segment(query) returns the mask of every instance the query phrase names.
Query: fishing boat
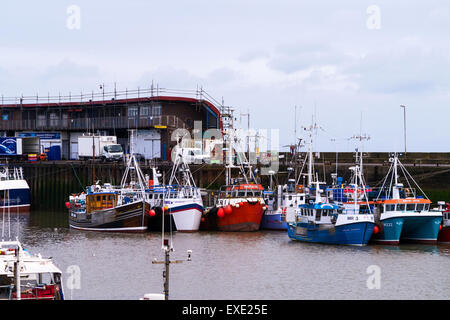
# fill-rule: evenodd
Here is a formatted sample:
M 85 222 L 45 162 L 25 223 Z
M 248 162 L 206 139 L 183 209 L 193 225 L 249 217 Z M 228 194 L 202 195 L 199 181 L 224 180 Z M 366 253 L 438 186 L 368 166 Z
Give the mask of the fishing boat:
M 219 190 L 214 206 L 205 210 L 203 217 L 202 229 L 217 229 L 220 231 L 255 231 L 259 230 L 263 213 L 267 208 L 263 195 L 264 188 L 257 180 L 250 164 L 240 146 L 238 137 L 235 130 L 231 125 L 226 131 L 224 138 L 226 145 L 224 149 L 226 162 L 225 167 L 225 184 Z M 233 177 L 233 169 L 237 169 L 239 173 Z
M 366 184 L 363 172 L 363 153 L 357 149 L 355 151 L 355 165 L 349 168 L 351 175 L 348 183 L 344 184 L 342 183 L 343 179 L 341 177 L 337 177 L 337 173 L 332 174 L 333 184 L 332 188 L 327 188 L 327 192 L 331 201 L 343 207 L 343 213 L 354 214 L 370 215 L 373 222 L 374 220 L 374 202 L 369 200 L 369 194 L 373 191 L 371 187 Z M 374 225 L 372 234 L 376 234 L 380 231 L 378 227 Z
M 86 192 L 76 195 L 70 196 L 68 205 L 69 213 L 69 224 L 71 228 L 83 230 L 100 231 L 104 231 L 143 232 L 147 230 L 151 209 L 150 204 L 146 201 L 143 177 L 134 155 L 131 155 L 119 188 L 115 188 L 108 184 L 101 186 L 98 184 L 87 187 Z M 132 180 L 129 184 L 125 184 L 130 168 L 133 168 L 136 173 L 139 180 L 139 184 Z
M 442 204 L 438 204 L 443 207 L 444 207 L 445 204 L 445 208 L 442 208 L 443 210 L 443 214 L 442 212 L 443 218 L 438 237 L 438 242 L 443 243 L 450 243 L 450 203 L 447 203 L 443 202 Z
M 398 244 L 402 241 L 421 243 L 436 243 L 440 226 L 442 221 L 442 212 L 430 209 L 431 202 L 414 180 L 400 161 L 396 152 L 389 160 L 392 164 L 375 201 L 375 220 L 380 232 L 372 237 L 374 242 L 386 244 Z M 419 196 L 409 182 L 408 175 L 425 197 Z M 404 187 L 404 183 L 400 183 L 398 169 L 404 173 L 404 177 L 408 185 L 408 188 Z M 391 182 L 389 187 L 386 187 L 386 182 L 389 176 L 391 176 Z
M 287 184 L 283 185 L 278 185 L 276 190 L 274 191 L 269 190 L 264 192 L 264 197 L 267 208 L 264 212 L 261 222 L 261 229 L 270 230 L 287 230 L 287 223 L 295 221 L 295 211 L 299 206 L 301 204 L 305 204 L 306 195 L 303 189 L 303 185 L 298 185 L 294 179 L 289 179 Z
M 65 204 L 69 210 L 69 224 L 71 228 L 83 230 L 100 231 L 127 232 L 144 232 L 148 230 L 161 230 L 162 220 L 167 220 L 166 226 L 170 226 L 170 217 L 165 206 L 163 198 L 155 199 L 151 204 L 146 193 L 148 186 L 146 178 L 142 172 L 131 147 L 130 157 L 119 187 L 114 187 L 110 184 L 106 184 L 102 186 L 97 184 L 87 187 L 86 192 L 76 195 L 69 196 L 69 202 Z M 130 145 L 133 146 L 133 135 L 131 135 L 131 141 Z
M 302 176 L 302 172 L 307 159 L 302 159 L 300 149 L 303 145 L 303 139 L 297 138 L 296 121 L 296 116 L 294 120 L 295 125 L 294 136 L 297 140 L 295 144 L 287 145 L 283 147 L 289 147 L 290 152 L 289 165 L 287 169 L 287 183 L 283 185 L 277 185 L 274 189 L 273 184 L 273 176 L 274 172 L 269 171 L 270 179 L 270 185 L 268 190 L 264 192 L 264 197 L 267 207 L 263 215 L 261 222 L 261 229 L 270 230 L 276 230 L 287 231 L 287 222 L 294 222 L 297 208 L 301 204 L 305 204 L 305 200 L 306 196 L 304 187 L 299 181 Z M 302 164 L 299 175 L 296 170 L 300 168 Z
M 199 230 L 200 223 L 204 208 L 200 190 L 196 185 L 189 167 L 184 158 L 182 148 L 176 148 L 172 151 L 176 153 L 175 159 L 168 185 L 165 189 L 167 193 L 165 203 L 168 208 L 169 213 L 172 215 L 177 232 L 194 232 Z
M 346 245 L 364 246 L 368 243 L 372 235 L 375 224 L 373 214 L 369 214 L 358 211 L 352 211 L 346 210 L 342 203 L 334 202 L 328 197 L 326 187 L 321 187 L 326 182 L 320 182 L 316 173 L 315 181 L 313 181 L 314 172 L 313 141 L 313 131 L 317 129 L 317 125 L 313 123 L 310 127 L 309 142 L 308 167 L 308 180 L 307 191 L 308 197 L 306 203 L 300 205 L 296 212 L 296 221 L 288 223 L 288 235 L 291 239 L 306 242 Z
M 322 198 L 321 193 L 325 191 L 320 189 L 320 182 L 316 182 L 316 194 L 314 200 L 310 199 L 308 203 L 299 206 L 295 222 L 288 223 L 288 236 L 293 240 L 318 243 L 362 246 L 367 245 L 372 235 L 373 229 L 375 225 L 373 215 L 357 213 L 355 214 L 344 212 L 344 208 L 335 203 L 329 202 L 327 198 Z
M 62 276 L 62 272 L 53 262 L 51 258 L 43 258 L 40 254 L 33 255 L 23 248 L 22 244 L 18 241 L 0 241 L 0 300 L 64 300 Z
M 266 208 L 263 196 L 263 187 L 259 184 L 238 183 L 221 187 L 219 194 L 219 198 L 216 205 L 216 213 L 218 217 L 217 224 L 219 231 L 256 231 L 260 229 L 260 225 L 264 209 Z
M 28 184 L 24 177 L 22 167 L 15 167 L 11 168 L 7 165 L 0 165 L 0 210 L 7 209 L 13 212 L 25 213 L 29 213 L 30 209 L 30 189 Z

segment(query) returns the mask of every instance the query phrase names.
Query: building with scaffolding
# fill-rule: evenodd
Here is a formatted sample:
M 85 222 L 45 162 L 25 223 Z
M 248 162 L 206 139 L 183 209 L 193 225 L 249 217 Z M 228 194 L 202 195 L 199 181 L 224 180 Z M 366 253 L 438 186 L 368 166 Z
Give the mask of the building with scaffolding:
M 1 109 L 0 132 L 2 136 L 29 137 L 40 137 L 41 152 L 53 146 L 59 146 L 61 153 L 61 159 L 78 159 L 78 137 L 84 134 L 114 135 L 125 150 L 129 150 L 129 130 L 133 129 L 137 132 L 136 141 L 141 145 L 140 152 L 145 159 L 152 159 L 169 160 L 171 151 L 177 142 L 171 140 L 171 135 L 174 130 L 181 128 L 193 131 L 195 121 L 201 121 L 203 132 L 209 129 L 222 129 L 222 120 L 220 111 L 222 103 L 218 102 L 202 89 L 192 90 L 174 90 L 156 87 L 152 86 L 148 89 L 143 89 L 107 92 L 103 91 L 89 94 L 81 93 L 77 95 L 39 96 L 1 97 Z

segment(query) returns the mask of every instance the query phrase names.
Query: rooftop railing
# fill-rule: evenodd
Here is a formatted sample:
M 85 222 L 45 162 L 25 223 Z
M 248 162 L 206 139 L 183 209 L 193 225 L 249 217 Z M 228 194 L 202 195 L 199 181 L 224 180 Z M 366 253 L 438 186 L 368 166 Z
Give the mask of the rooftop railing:
M 1 94 L 0 101 L 0 107 L 28 105 L 32 104 L 37 105 L 44 105 L 55 104 L 60 105 L 74 103 L 90 103 L 94 102 L 99 103 L 109 103 L 116 100 L 142 98 L 160 97 L 169 96 L 194 98 L 200 101 L 207 101 L 219 109 L 223 106 L 223 102 L 218 101 L 205 91 L 202 88 L 194 90 L 183 90 L 163 88 L 153 85 L 149 88 L 129 90 L 116 90 L 105 92 L 103 85 L 101 91 L 93 91 L 89 93 L 84 92 L 76 93 L 71 93 L 63 95 L 59 94 L 57 96 L 48 94 L 47 96 L 40 96 L 37 94 L 33 96 L 24 96 L 6 97 Z

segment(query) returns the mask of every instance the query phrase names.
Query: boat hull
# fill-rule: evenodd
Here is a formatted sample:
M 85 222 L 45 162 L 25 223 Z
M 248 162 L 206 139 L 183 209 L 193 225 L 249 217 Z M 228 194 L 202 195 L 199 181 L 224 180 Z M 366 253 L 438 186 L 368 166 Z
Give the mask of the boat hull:
M 203 206 L 199 204 L 194 202 L 179 204 L 173 206 L 169 205 L 169 212 L 172 216 L 178 232 L 195 232 L 199 230 L 199 228 L 203 211 Z
M 10 212 L 29 213 L 30 211 L 30 189 L 26 187 L 22 188 L 16 188 L 10 187 L 12 188 L 0 190 L 0 211 L 10 208 Z M 9 193 L 7 196 L 10 199 L 3 199 L 5 191 Z
M 382 219 L 377 225 L 380 231 L 376 234 L 373 234 L 371 241 L 376 243 L 383 244 L 388 244 L 395 245 L 399 244 L 404 222 L 403 217 L 394 217 L 390 218 Z
M 445 226 L 447 227 L 442 227 L 442 228 L 439 232 L 438 238 L 438 242 L 443 243 L 450 243 L 450 226 Z
M 433 244 L 437 243 L 438 235 L 442 220 L 442 215 L 422 215 L 410 216 L 404 218 L 404 222 L 403 229 L 401 234 L 400 241 L 419 243 Z
M 266 211 L 263 215 L 261 221 L 260 229 L 267 230 L 278 230 L 283 231 L 287 230 L 287 224 L 285 220 L 284 222 L 284 217 L 281 213 L 275 212 Z
M 287 229 L 288 235 L 292 240 L 296 240 L 304 242 L 320 243 L 329 244 L 348 245 L 363 246 L 367 245 L 371 237 L 375 224 L 372 222 L 358 222 L 356 223 L 346 224 L 338 226 L 326 225 L 317 225 L 305 223 L 289 223 Z
M 161 230 L 162 222 L 161 215 L 162 217 L 161 211 L 156 210 L 156 215 L 152 217 L 148 214 L 150 207 L 148 203 L 144 201 L 140 201 L 122 205 L 117 207 L 94 211 L 90 214 L 80 213 L 75 213 L 74 210 L 70 210 L 69 219 L 69 224 L 71 228 L 82 230 L 112 232 L 142 232 L 155 230 L 156 231 Z M 167 219 L 167 229 L 169 226 L 170 220 L 170 215 L 166 213 Z
M 217 226 L 218 230 L 223 231 L 238 231 L 242 232 L 251 231 L 255 231 L 259 230 L 263 213 L 263 205 L 259 201 L 253 202 L 247 201 L 239 203 L 239 207 L 231 206 L 232 210 L 231 213 L 227 213 L 217 219 Z

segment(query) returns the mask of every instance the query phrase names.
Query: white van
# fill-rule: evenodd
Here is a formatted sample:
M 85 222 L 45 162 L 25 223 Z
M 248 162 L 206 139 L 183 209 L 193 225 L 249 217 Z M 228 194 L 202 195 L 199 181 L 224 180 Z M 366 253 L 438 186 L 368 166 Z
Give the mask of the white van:
M 176 160 L 175 159 L 175 156 L 180 153 L 187 164 L 197 164 L 210 163 L 211 159 L 210 155 L 206 154 L 203 154 L 202 150 L 199 148 L 181 148 L 177 146 L 175 146 L 172 153 L 172 161 Z

